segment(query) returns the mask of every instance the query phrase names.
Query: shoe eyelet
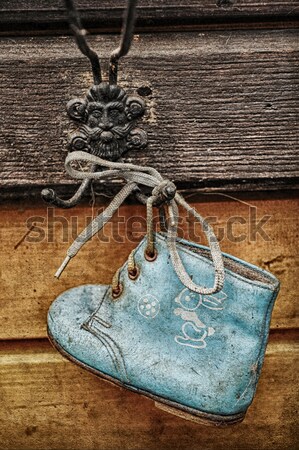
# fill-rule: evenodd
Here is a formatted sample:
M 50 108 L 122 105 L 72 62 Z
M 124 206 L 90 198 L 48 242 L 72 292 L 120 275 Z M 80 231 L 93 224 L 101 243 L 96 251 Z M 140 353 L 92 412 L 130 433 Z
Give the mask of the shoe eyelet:
M 121 283 L 120 282 L 117 289 L 112 289 L 112 295 L 113 299 L 117 299 L 122 294 L 123 290 L 123 284 Z
M 153 254 L 149 254 L 145 249 L 144 255 L 146 260 L 150 262 L 152 262 L 156 260 L 158 255 L 158 253 L 156 249 L 154 249 L 154 253 Z
M 131 270 L 128 270 L 128 277 L 132 280 L 136 280 L 140 274 L 140 271 L 138 266 L 135 266 L 135 269 Z

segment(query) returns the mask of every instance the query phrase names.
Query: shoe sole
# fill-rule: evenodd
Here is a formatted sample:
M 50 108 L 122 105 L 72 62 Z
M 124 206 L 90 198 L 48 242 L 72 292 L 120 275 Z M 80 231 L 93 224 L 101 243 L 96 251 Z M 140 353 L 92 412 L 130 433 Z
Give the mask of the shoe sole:
M 63 348 L 59 345 L 52 335 L 48 328 L 48 338 L 55 349 L 59 351 L 65 358 L 88 371 L 94 375 L 111 383 L 134 392 L 151 399 L 154 400 L 156 407 L 168 413 L 179 417 L 189 421 L 211 426 L 224 427 L 242 422 L 247 411 L 232 415 L 219 415 L 202 412 L 156 395 L 144 390 L 130 386 L 82 362 L 70 354 Z

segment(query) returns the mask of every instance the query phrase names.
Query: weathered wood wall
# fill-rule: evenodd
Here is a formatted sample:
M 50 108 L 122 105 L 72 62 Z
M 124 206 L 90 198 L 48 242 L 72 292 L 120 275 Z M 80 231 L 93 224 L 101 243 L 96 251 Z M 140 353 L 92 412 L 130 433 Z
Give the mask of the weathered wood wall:
M 139 35 L 129 55 L 120 66 L 120 84 L 134 89 L 147 85 L 152 91 L 148 98 L 148 110 L 143 124 L 148 133 L 150 145 L 147 150 L 128 153 L 127 160 L 153 165 L 167 177 L 182 185 L 240 190 L 249 189 L 293 187 L 298 185 L 298 141 L 294 130 L 298 116 L 299 69 L 298 35 L 295 30 L 230 31 L 224 32 L 180 33 L 156 34 Z M 62 150 L 69 123 L 64 107 L 70 98 L 83 95 L 92 81 L 88 62 L 77 50 L 71 37 L 37 38 L 14 38 L 13 46 L 10 38 L 3 38 L 1 48 L 0 94 L 2 99 L 3 126 L 0 132 L 0 156 L 3 166 L 1 177 L 3 186 L 15 190 L 16 186 L 29 187 L 72 182 L 64 173 L 63 161 L 66 155 Z M 101 54 L 108 55 L 117 44 L 117 37 L 110 38 L 103 36 L 90 39 L 94 48 L 101 49 Z
M 0 450 L 34 449 L 161 450 L 207 449 L 266 450 L 295 449 L 299 448 L 296 409 L 298 405 L 298 300 L 297 287 L 298 265 L 298 140 L 296 130 L 298 115 L 298 4 L 293 1 L 237 1 L 231 0 L 177 1 L 140 0 L 137 34 L 132 49 L 120 66 L 120 84 L 134 91 L 146 86 L 152 91 L 145 98 L 148 108 L 143 125 L 148 131 L 150 143 L 148 150 L 127 154 L 126 160 L 154 166 L 183 189 L 187 200 L 214 223 L 223 250 L 269 270 L 281 280 L 281 289 L 272 317 L 270 338 L 257 395 L 244 422 L 227 430 L 211 429 L 179 419 L 157 409 L 152 401 L 99 380 L 62 359 L 46 340 L 46 311 L 55 297 L 69 287 L 86 283 L 107 283 L 145 231 L 144 208 L 131 202 L 124 206 L 100 236 L 85 246 L 58 282 L 52 277 L 74 236 L 97 211 L 108 203 L 107 197 L 86 198 L 82 205 L 68 211 L 49 208 L 38 198 L 43 186 L 55 186 L 66 195 L 76 188 L 63 169 L 65 139 L 69 125 L 64 106 L 71 97 L 84 94 L 92 81 L 88 63 L 78 52 L 71 36 L 66 36 L 65 14 L 61 0 L 1 0 L 0 5 L 0 105 L 0 237 L 1 247 L 0 270 L 1 305 L 0 350 Z M 103 32 L 119 30 L 123 1 L 77 0 L 84 22 L 94 33 L 89 39 L 107 63 L 108 54 L 118 42 L 118 36 Z M 183 217 L 180 233 L 192 239 L 195 228 Z M 106 187 L 96 186 L 96 192 L 107 193 Z M 203 238 L 196 227 L 196 241 Z
M 0 344 L 2 398 L 7 406 L 1 410 L 1 448 L 18 450 L 29 449 L 73 449 L 88 450 L 92 449 L 115 450 L 133 449 L 140 450 L 164 450 L 232 449 L 293 449 L 298 448 L 297 419 L 295 412 L 296 404 L 294 388 L 296 381 L 294 367 L 299 356 L 294 335 L 278 336 L 273 334 L 269 344 L 265 364 L 255 400 L 244 423 L 227 429 L 213 429 L 187 422 L 155 408 L 152 401 L 99 380 L 65 360 L 44 341 Z

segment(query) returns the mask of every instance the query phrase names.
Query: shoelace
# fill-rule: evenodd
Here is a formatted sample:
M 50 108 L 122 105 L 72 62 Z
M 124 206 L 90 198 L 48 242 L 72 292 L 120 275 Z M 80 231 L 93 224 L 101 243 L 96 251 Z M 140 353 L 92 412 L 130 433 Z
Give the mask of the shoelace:
M 123 179 L 127 184 L 119 191 L 106 209 L 94 219 L 78 236 L 69 248 L 65 259 L 55 275 L 58 279 L 72 257 L 73 258 L 84 244 L 102 229 L 129 195 L 141 185 L 153 188 L 151 196 L 147 200 L 146 204 L 147 216 L 147 245 L 145 253 L 145 257 L 150 260 L 154 260 L 157 256 L 153 228 L 153 206 L 164 201 L 168 207 L 169 222 L 167 228 L 167 245 L 173 267 L 181 283 L 190 290 L 203 295 L 210 295 L 221 290 L 224 283 L 224 268 L 222 254 L 216 237 L 210 224 L 176 192 L 176 187 L 171 181 L 164 179 L 158 171 L 153 168 L 126 163 L 106 161 L 96 156 L 80 151 L 75 151 L 68 155 L 65 162 L 66 169 L 70 176 L 77 179 L 112 180 L 118 180 Z M 213 287 L 208 288 L 195 284 L 186 271 L 177 249 L 177 232 L 179 216 L 178 205 L 180 205 L 196 219 L 201 225 L 209 243 L 215 275 Z M 109 170 L 90 172 L 74 168 L 72 162 L 86 162 Z M 119 284 L 119 271 L 117 271 L 113 279 L 112 286 L 116 298 L 121 294 L 121 288 Z M 132 279 L 136 274 L 136 268 L 133 251 L 128 260 L 128 269 Z

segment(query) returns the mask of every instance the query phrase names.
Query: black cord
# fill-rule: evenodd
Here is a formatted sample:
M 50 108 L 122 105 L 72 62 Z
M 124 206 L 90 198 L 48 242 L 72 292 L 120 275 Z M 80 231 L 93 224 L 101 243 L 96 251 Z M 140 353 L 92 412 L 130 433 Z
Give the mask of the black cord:
M 96 52 L 89 46 L 87 41 L 85 37 L 86 35 L 86 30 L 82 26 L 81 22 L 80 17 L 73 1 L 74 0 L 64 0 L 66 8 L 68 13 L 68 17 L 69 25 L 75 37 L 76 42 L 78 47 L 83 54 L 88 58 L 91 63 L 94 81 L 94 84 L 100 84 L 102 80 L 101 70 L 100 65 L 99 58 Z
M 120 45 L 117 49 L 112 52 L 110 57 L 109 76 L 109 84 L 117 84 L 118 62 L 121 57 L 126 55 L 130 48 L 132 41 L 133 37 L 133 33 L 136 17 L 136 10 L 137 0 L 127 0 L 127 7 L 124 14 Z
M 64 0 L 68 15 L 69 25 L 75 37 L 76 43 L 79 49 L 89 60 L 91 64 L 94 80 L 94 84 L 100 84 L 102 80 L 102 77 L 99 58 L 97 53 L 90 47 L 86 39 L 86 31 L 82 26 L 78 11 L 73 0 Z M 120 42 L 120 46 L 111 53 L 109 69 L 109 84 L 117 84 L 118 64 L 120 58 L 128 53 L 132 42 L 136 13 L 137 0 L 127 0 L 127 5 L 124 16 Z

